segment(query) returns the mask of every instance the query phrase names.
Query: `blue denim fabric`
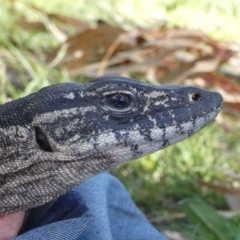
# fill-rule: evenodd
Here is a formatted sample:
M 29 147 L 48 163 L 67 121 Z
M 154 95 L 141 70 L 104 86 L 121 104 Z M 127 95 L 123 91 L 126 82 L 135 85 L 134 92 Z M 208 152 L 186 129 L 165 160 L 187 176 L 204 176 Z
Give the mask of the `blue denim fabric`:
M 71 240 L 75 239 L 82 240 L 168 240 L 156 230 L 139 210 L 133 202 L 123 185 L 114 177 L 107 173 L 102 173 L 90 179 L 78 186 L 75 190 L 71 191 L 55 200 L 42 206 L 32 209 L 27 212 L 25 221 L 18 237 L 14 238 L 16 240 L 28 240 L 32 239 L 37 240 L 43 240 L 47 239 L 56 240 L 62 239 Z

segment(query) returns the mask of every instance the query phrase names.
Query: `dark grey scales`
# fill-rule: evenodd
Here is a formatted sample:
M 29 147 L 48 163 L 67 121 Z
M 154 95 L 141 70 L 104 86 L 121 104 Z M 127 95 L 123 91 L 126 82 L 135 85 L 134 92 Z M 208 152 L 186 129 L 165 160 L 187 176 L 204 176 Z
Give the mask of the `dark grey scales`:
M 222 107 L 222 98 L 219 93 L 207 91 L 188 86 L 154 86 L 130 79 L 112 76 L 108 77 L 104 76 L 85 84 L 65 83 L 44 88 L 38 92 L 0 106 L 0 215 L 28 209 L 45 203 L 63 194 L 85 180 L 100 172 L 123 164 L 166 147 L 189 137 L 201 129 L 216 117 Z

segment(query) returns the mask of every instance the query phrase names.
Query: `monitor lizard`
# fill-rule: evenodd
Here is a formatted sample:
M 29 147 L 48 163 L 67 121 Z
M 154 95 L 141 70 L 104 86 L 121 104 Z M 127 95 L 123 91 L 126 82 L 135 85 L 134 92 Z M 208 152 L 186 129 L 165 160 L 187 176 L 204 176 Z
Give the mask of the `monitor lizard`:
M 86 84 L 68 83 L 54 85 L 44 88 L 37 92 L 25 97 L 0 105 L 0 215 L 24 210 L 41 205 L 63 194 L 77 185 L 100 172 L 126 163 L 166 147 L 189 137 L 201 129 L 216 117 L 222 106 L 222 96 L 216 92 L 212 92 L 189 86 L 155 86 L 127 78 L 112 76 L 103 76 Z

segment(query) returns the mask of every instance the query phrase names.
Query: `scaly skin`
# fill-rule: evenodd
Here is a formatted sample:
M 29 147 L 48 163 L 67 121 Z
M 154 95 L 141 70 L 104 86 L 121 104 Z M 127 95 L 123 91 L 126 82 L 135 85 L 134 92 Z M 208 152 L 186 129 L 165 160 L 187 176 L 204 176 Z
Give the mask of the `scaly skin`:
M 211 92 L 188 86 L 157 86 L 141 83 L 135 80 L 119 77 L 108 77 L 104 76 L 86 84 L 69 83 L 50 86 L 28 96 L 5 104 L 0 107 L 0 215 L 21 211 L 43 204 L 63 194 L 85 180 L 102 171 L 118 166 L 166 147 L 189 137 L 201 129 L 216 117 L 222 107 L 222 98 L 219 93 Z

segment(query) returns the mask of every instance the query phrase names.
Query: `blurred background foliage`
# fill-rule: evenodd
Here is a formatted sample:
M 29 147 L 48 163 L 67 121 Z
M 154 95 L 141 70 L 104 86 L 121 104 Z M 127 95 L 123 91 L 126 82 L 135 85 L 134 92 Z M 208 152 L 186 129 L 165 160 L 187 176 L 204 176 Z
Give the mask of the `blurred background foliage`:
M 213 229 L 206 228 L 206 224 L 213 219 L 197 218 L 197 213 L 204 211 L 213 211 L 213 216 L 218 217 L 218 213 L 204 204 L 209 203 L 217 210 L 225 210 L 224 215 L 234 227 L 239 225 L 240 167 L 239 163 L 240 149 L 238 142 L 240 138 L 240 125 L 239 121 L 240 111 L 240 33 L 238 27 L 240 23 L 239 0 L 208 1 L 174 0 L 151 1 L 137 0 L 104 0 L 100 1 L 58 0 L 53 1 L 35 0 L 1 0 L 0 17 L 1 26 L 0 33 L 0 99 L 1 103 L 27 95 L 47 85 L 71 81 L 83 83 L 99 75 L 112 74 L 134 77 L 140 80 L 155 84 L 189 84 L 220 91 L 225 101 L 223 111 L 217 119 L 199 133 L 185 141 L 112 171 L 124 183 L 133 199 L 155 226 L 163 231 L 171 239 L 219 239 L 218 235 L 212 235 Z M 204 202 L 184 201 L 182 209 L 179 201 L 187 198 L 201 198 Z M 217 231 L 220 231 L 225 222 L 222 217 L 215 221 Z M 227 239 L 235 239 L 239 236 L 237 230 L 234 238 L 223 236 Z

